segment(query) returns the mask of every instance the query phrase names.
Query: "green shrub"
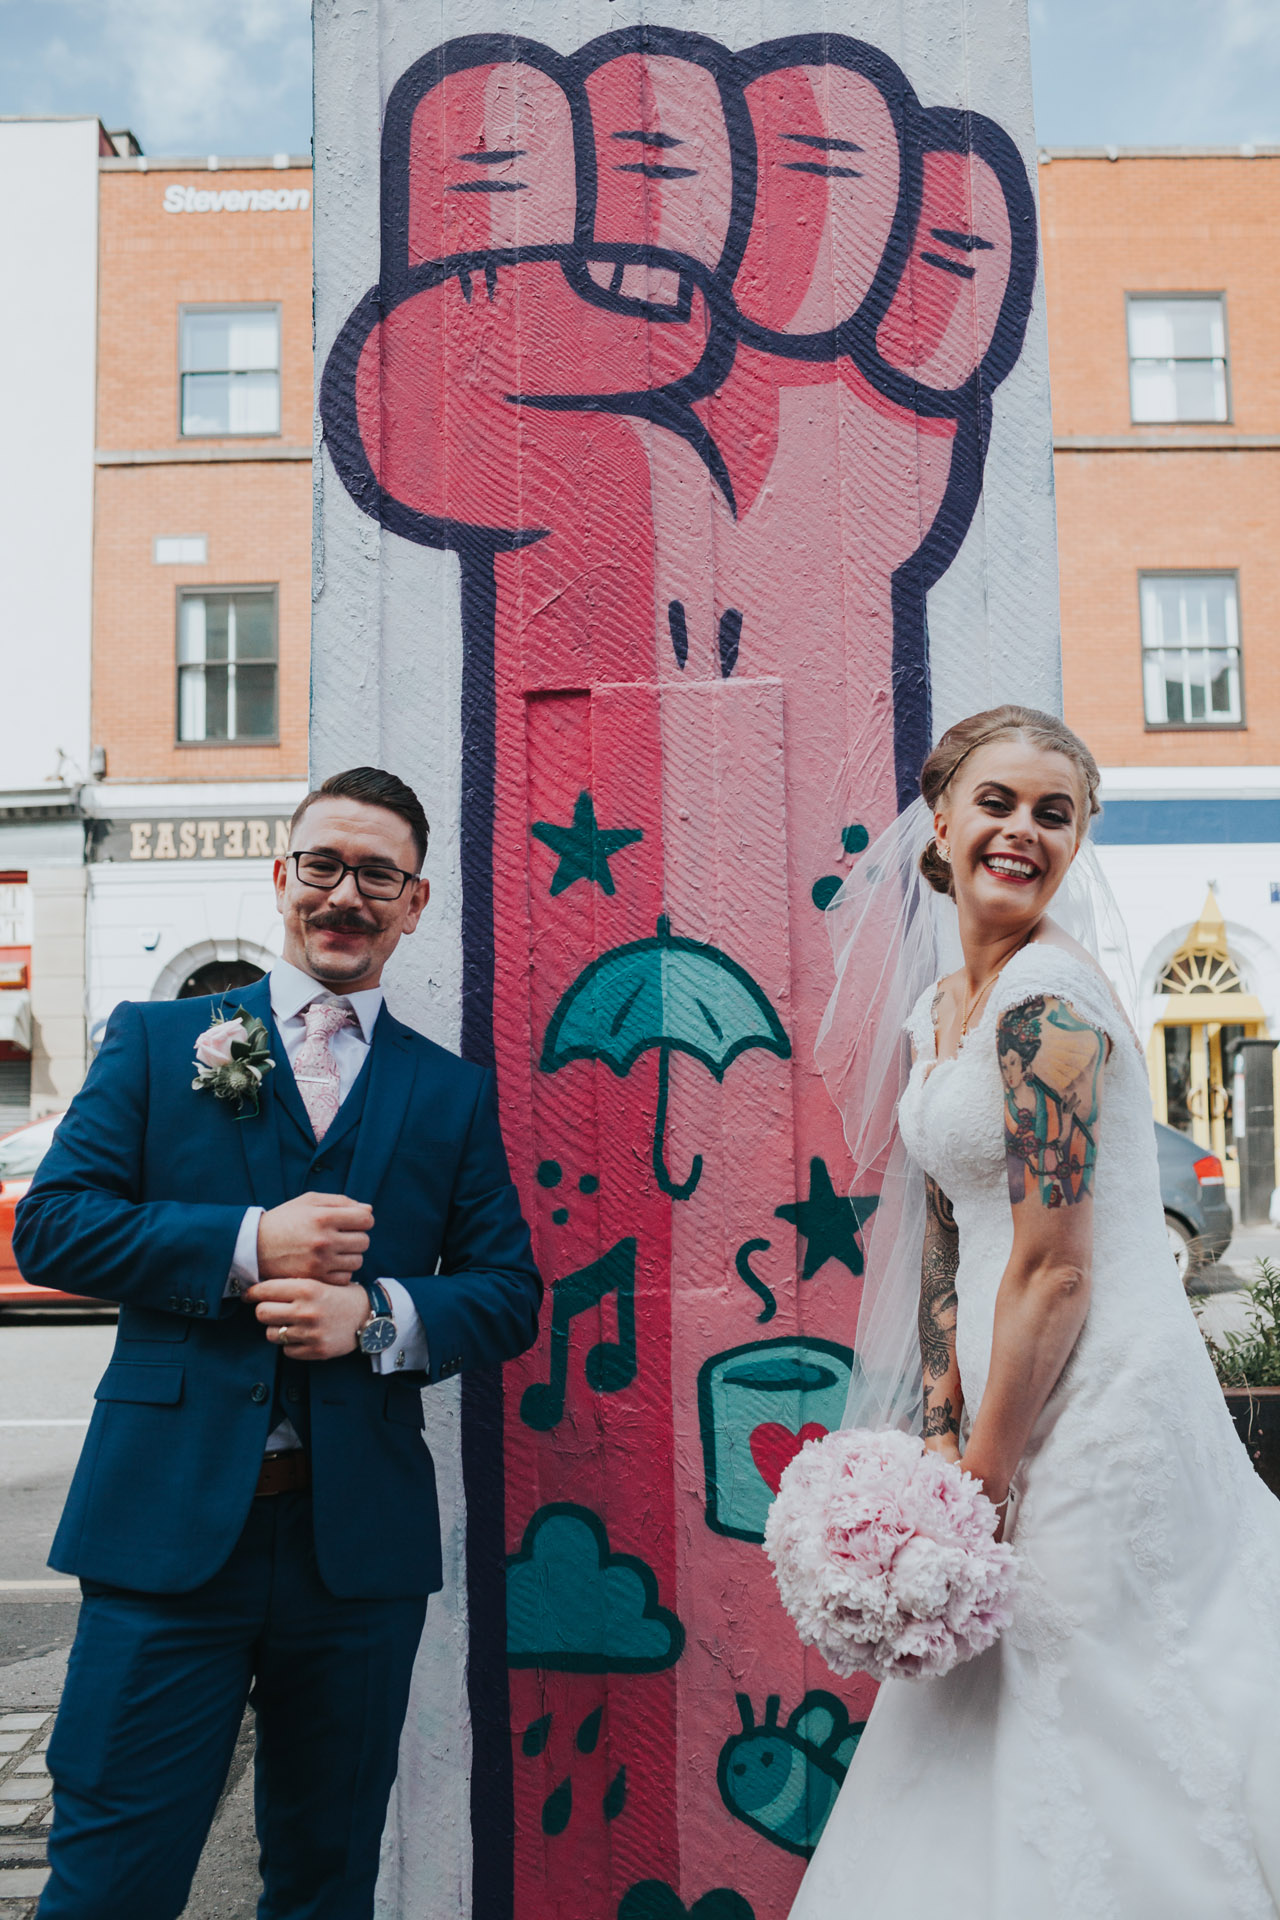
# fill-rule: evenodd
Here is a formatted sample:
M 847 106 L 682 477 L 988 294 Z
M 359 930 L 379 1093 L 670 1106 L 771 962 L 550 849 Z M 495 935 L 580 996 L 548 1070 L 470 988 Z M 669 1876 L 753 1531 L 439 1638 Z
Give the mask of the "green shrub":
M 1206 1342 L 1220 1382 L 1227 1388 L 1280 1386 L 1280 1267 L 1268 1259 L 1258 1259 L 1258 1277 L 1250 1288 L 1251 1304 L 1248 1316 L 1249 1333 L 1228 1332 L 1221 1343 L 1206 1335 Z

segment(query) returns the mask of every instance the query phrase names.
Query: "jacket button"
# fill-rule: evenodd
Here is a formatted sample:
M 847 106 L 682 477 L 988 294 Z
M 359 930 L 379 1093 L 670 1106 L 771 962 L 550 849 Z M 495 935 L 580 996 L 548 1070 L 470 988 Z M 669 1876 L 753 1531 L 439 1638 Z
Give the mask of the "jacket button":
M 250 1390 L 250 1396 L 252 1403 L 261 1405 L 269 1399 L 269 1388 L 265 1383 L 259 1382 L 253 1385 Z
M 208 1307 L 206 1300 L 201 1299 L 195 1302 L 194 1311 L 198 1317 L 203 1317 L 207 1315 Z
M 295 1404 L 299 1402 L 301 1398 L 301 1393 L 299 1388 L 295 1387 L 290 1387 L 286 1390 L 285 1399 L 290 1403 Z

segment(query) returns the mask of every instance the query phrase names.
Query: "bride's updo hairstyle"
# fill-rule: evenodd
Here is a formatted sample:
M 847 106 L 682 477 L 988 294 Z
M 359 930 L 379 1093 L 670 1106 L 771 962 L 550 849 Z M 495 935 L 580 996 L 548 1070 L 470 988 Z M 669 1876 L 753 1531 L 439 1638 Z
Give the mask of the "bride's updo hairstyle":
M 1077 769 L 1090 818 L 1100 813 L 1098 766 L 1086 745 L 1063 721 L 1047 713 L 1010 703 L 963 719 L 947 730 L 925 761 L 921 775 L 921 793 L 930 810 L 934 812 L 963 762 L 980 746 L 996 740 L 1021 736 L 1036 747 L 1065 755 Z M 937 892 L 953 895 L 952 871 L 933 838 L 920 856 L 920 872 Z

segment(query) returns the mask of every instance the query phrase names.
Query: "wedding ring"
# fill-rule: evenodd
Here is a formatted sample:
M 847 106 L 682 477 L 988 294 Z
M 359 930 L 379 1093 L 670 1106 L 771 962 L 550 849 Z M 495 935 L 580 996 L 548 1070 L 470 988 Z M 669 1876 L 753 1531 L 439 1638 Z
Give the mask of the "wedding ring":
M 279 1343 L 283 1346 L 288 1345 L 291 1329 L 288 1325 L 283 1325 L 279 1330 Z

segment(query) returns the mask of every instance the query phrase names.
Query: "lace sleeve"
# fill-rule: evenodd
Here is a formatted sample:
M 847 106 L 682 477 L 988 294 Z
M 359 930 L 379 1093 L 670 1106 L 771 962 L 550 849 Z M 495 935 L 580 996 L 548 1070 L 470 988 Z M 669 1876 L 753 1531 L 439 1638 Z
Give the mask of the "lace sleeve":
M 916 1057 L 927 1056 L 932 1057 L 936 1050 L 936 1037 L 932 1013 L 933 1002 L 937 989 L 936 984 L 930 984 L 916 1001 L 903 1027 L 910 1040 Z
M 1138 1042 L 1103 973 L 1094 965 L 1066 949 L 1037 942 L 1023 949 L 1007 963 L 989 1000 L 986 1017 L 994 1021 L 1000 1014 L 1036 995 L 1055 996 L 1068 1002 L 1080 1017 L 1105 1032 L 1114 1045 L 1134 1047 Z

